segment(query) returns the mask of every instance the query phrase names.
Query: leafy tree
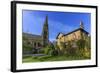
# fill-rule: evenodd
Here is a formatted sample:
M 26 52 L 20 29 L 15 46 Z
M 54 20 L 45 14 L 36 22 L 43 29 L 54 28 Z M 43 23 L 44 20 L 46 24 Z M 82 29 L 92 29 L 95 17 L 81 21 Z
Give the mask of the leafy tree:
M 67 49 L 67 53 L 66 54 L 70 56 L 76 55 L 77 53 L 76 54 L 77 49 L 74 47 L 73 46 L 73 42 L 72 41 L 68 41 Z
M 58 52 L 55 48 L 53 44 L 51 44 L 47 45 L 44 49 L 44 53 L 48 55 L 54 56 L 58 55 Z
M 78 41 L 77 39 L 77 44 L 79 52 L 78 53 L 83 56 L 84 56 L 85 52 L 86 42 L 86 38 L 84 37 L 86 37 L 84 33 L 80 32 L 81 36 L 81 37 Z
M 59 54 L 57 55 L 60 55 L 60 49 L 58 45 L 57 46 L 57 42 L 54 46 L 55 47 L 55 51 Z
M 80 50 L 85 48 L 85 43 L 87 42 L 83 39 L 81 39 L 77 41 L 77 45 Z
M 86 38 L 86 48 L 89 49 L 91 48 L 91 37 L 90 36 Z
M 55 56 L 59 55 L 58 54 L 58 50 L 54 50 L 56 49 L 50 51 L 50 55 Z
M 89 35 L 86 39 L 86 43 L 85 50 L 84 57 L 89 58 L 91 57 L 91 39 Z

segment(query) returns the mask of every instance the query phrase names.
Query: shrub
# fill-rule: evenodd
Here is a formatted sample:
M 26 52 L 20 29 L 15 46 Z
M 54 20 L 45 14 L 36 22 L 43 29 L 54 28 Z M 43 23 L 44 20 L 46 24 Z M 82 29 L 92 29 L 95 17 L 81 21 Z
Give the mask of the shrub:
M 53 56 L 58 55 L 58 51 L 56 50 L 55 49 L 54 45 L 53 44 L 49 44 L 51 45 L 47 45 L 44 49 L 44 52 L 45 54 Z
M 27 51 L 31 51 L 32 49 L 32 47 L 28 45 L 23 45 L 23 50 Z
M 70 56 L 74 56 L 77 55 L 77 48 L 71 47 L 68 49 L 67 48 L 67 53 L 66 54 Z
M 56 50 L 51 50 L 50 53 L 50 55 L 55 56 L 57 56 L 58 55 L 58 51 Z
M 49 46 L 46 46 L 44 49 L 44 53 L 47 54 L 49 54 L 50 49 L 51 50 Z
M 41 48 L 39 53 L 44 54 L 45 52 L 44 53 L 44 48 Z
M 59 55 L 61 55 L 65 54 L 66 50 L 66 46 L 64 42 L 60 42 L 60 48 L 58 49 Z
M 85 40 L 81 39 L 77 41 L 77 45 L 79 49 L 84 49 L 85 47 Z
M 86 40 L 82 39 L 81 39 L 77 41 L 77 45 L 79 50 L 80 55 L 83 56 L 84 56 L 85 52 Z
M 21 50 L 23 50 L 23 54 L 31 54 L 32 52 L 32 47 L 28 45 L 23 45 L 23 49 Z
M 91 48 L 91 37 L 90 36 L 86 38 L 86 48 L 89 49 Z

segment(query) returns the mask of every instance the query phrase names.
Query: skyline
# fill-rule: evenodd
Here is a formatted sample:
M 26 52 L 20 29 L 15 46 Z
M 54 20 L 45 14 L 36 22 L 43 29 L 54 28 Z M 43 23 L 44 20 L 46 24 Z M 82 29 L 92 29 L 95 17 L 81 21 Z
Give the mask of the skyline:
M 86 13 L 72 12 L 57 12 L 45 11 L 41 11 L 27 10 L 23 10 L 22 18 L 23 22 L 22 20 L 23 24 L 23 28 L 22 28 L 23 30 L 21 31 L 28 33 L 39 35 L 43 34 L 42 33 L 43 26 L 45 21 L 46 16 L 48 16 L 48 20 L 49 34 L 49 39 L 52 43 L 56 38 L 56 36 L 59 35 L 57 34 L 61 32 L 65 34 L 66 34 L 80 27 L 80 21 L 82 21 L 84 25 L 86 31 L 90 33 L 89 34 L 91 33 L 91 28 L 90 30 L 91 24 L 91 15 L 90 13 Z

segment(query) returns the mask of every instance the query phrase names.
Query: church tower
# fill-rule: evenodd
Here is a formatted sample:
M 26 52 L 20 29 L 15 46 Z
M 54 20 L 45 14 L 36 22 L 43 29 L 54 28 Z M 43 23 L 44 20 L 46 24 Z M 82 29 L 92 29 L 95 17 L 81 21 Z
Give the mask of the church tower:
M 80 21 L 80 28 L 83 29 L 84 29 L 84 25 L 82 21 Z
M 48 16 L 46 16 L 46 17 L 43 28 L 42 33 L 43 43 L 43 47 L 47 46 L 49 42 L 49 37 L 48 24 Z

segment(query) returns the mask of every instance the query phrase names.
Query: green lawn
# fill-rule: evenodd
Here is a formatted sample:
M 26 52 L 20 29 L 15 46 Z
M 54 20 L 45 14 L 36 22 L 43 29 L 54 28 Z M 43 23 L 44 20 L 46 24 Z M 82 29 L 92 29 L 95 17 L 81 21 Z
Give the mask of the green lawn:
M 74 60 L 82 60 L 89 59 L 91 58 L 87 58 L 78 56 L 68 56 L 62 55 L 64 56 L 46 56 L 32 57 L 33 56 L 24 57 L 22 61 L 23 63 L 34 62 L 40 62 L 51 61 L 49 62 L 54 61 L 63 61 L 67 60 L 65 61 Z

